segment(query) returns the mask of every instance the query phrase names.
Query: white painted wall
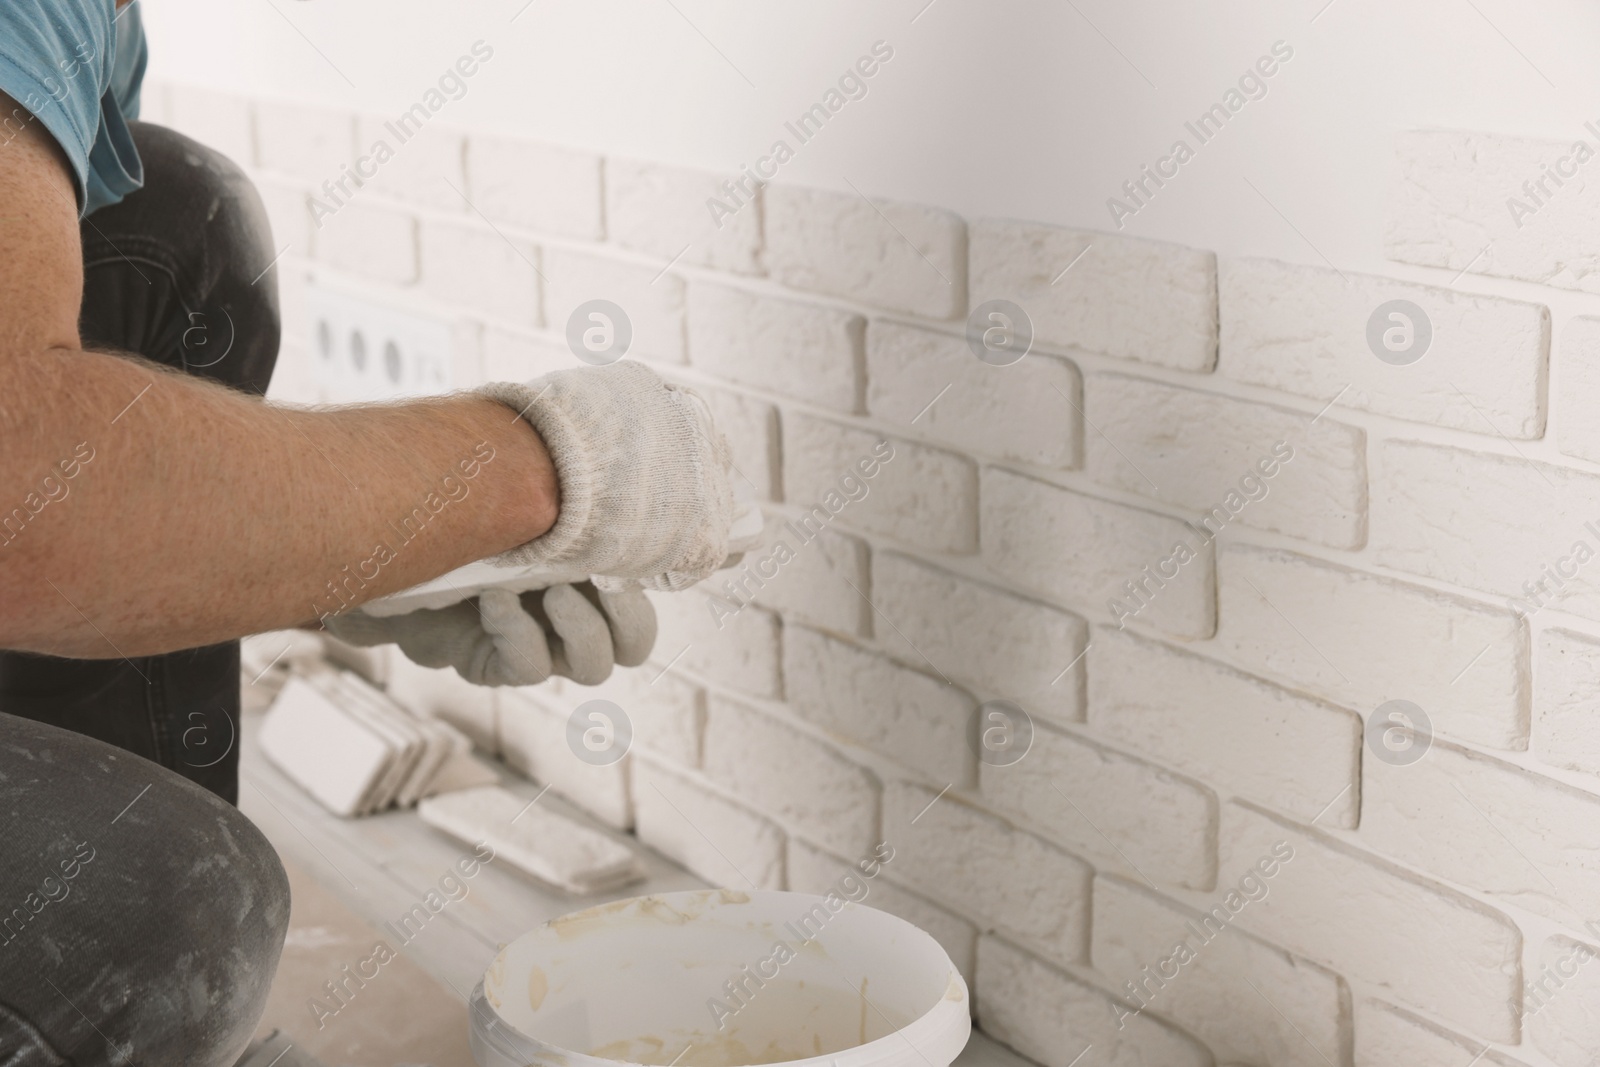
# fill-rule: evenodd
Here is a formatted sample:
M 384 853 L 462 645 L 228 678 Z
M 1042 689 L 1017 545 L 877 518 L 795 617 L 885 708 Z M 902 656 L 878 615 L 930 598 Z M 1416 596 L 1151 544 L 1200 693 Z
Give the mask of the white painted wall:
M 145 5 L 156 77 L 257 95 L 388 112 L 407 107 L 473 40 L 482 37 L 497 53 L 446 121 L 625 155 L 731 172 L 766 148 L 786 120 L 810 104 L 877 38 L 892 43 L 896 57 L 845 112 L 782 173 L 788 181 L 945 206 L 970 218 L 1003 215 L 1102 229 L 1110 224 L 1105 199 L 1182 134 L 1182 123 L 1213 103 L 1275 39 L 1288 41 L 1296 55 L 1216 141 L 1208 145 L 1124 232 L 1215 249 L 1362 270 L 1377 269 L 1394 130 L 1438 126 L 1570 139 L 1600 110 L 1600 8 L 1583 0 L 1530 4 L 1504 0 L 1316 0 L 1188 4 L 1170 0 L 937 0 L 916 19 L 926 0 L 757 4 L 732 0 L 534 0 L 511 22 L 526 0 L 401 0 L 356 5 L 329 0 L 156 0 Z

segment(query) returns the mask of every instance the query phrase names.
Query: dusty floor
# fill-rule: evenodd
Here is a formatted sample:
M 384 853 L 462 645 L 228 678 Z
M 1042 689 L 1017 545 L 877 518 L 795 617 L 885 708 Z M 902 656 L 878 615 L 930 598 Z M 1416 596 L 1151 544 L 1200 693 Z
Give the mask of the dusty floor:
M 431 1067 L 475 1067 L 467 1043 L 467 1009 L 459 996 L 426 974 L 416 963 L 402 955 L 380 969 L 377 977 L 356 990 L 334 1016 L 321 1016 L 308 1005 L 313 997 L 334 1008 L 323 984 L 341 976 L 342 969 L 368 957 L 380 934 L 294 863 L 286 859 L 292 894 L 291 926 L 258 1037 L 278 1027 L 294 1038 L 296 1045 L 333 1067 L 391 1067 L 402 1064 L 425 1064 Z

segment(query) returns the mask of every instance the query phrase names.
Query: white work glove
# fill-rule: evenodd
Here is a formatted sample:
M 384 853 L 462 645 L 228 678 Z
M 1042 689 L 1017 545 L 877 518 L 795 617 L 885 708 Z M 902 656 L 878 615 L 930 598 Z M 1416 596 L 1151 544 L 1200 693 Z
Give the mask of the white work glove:
M 557 371 L 527 383 L 490 383 L 479 390 L 516 410 L 541 436 L 556 469 L 560 495 L 558 520 L 547 534 L 489 560 L 510 566 L 535 564 L 574 569 L 593 576 L 598 587 L 680 590 L 708 576 L 726 561 L 734 508 L 729 447 L 713 426 L 706 402 L 690 389 L 668 383 L 636 360 L 623 360 L 613 365 Z
M 585 685 L 596 685 L 608 678 L 614 665 L 637 666 L 645 661 L 656 639 L 656 618 L 650 602 L 640 590 L 604 592 L 585 582 L 518 594 L 504 589 L 486 590 L 477 597 L 440 610 L 424 609 L 397 616 L 380 618 L 357 612 L 326 617 L 323 625 L 336 637 L 358 647 L 395 643 L 408 658 L 424 667 L 451 667 L 470 683 L 488 686 L 537 685 L 555 674 Z

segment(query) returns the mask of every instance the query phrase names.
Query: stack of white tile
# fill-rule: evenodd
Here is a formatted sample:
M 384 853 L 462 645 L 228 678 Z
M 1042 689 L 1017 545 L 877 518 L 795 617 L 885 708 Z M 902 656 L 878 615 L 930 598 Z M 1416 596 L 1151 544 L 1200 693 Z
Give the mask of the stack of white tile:
M 420 803 L 417 812 L 424 822 L 468 844 L 487 843 L 500 859 L 546 883 L 578 895 L 606 892 L 643 878 L 646 874 L 635 852 L 615 839 L 564 816 L 526 801 L 500 786 L 486 786 L 433 797 Z
M 347 671 L 320 669 L 291 676 L 276 697 L 262 724 L 259 741 L 265 754 L 287 775 L 334 814 L 347 817 L 367 815 L 395 806 L 410 807 L 429 794 L 496 783 L 496 775 L 471 757 L 469 739 L 446 723 L 414 716 L 369 683 Z

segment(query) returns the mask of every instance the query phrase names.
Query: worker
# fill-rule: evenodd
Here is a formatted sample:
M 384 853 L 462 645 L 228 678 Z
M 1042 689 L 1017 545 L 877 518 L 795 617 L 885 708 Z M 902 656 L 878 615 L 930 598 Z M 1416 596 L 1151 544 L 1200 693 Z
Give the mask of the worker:
M 302 410 L 264 401 L 281 337 L 273 245 L 260 199 L 236 164 L 181 134 L 137 119 L 147 49 L 137 7 L 124 0 L 7 0 L 0 10 L 0 597 L 0 1061 L 13 1065 L 234 1064 L 261 1015 L 287 926 L 289 899 L 284 869 L 259 831 L 237 811 L 237 747 L 223 735 L 238 724 L 240 636 L 319 622 L 366 642 L 392 638 L 417 657 L 488 684 L 534 682 L 556 670 L 596 672 L 595 651 L 637 660 L 652 631 L 641 588 L 678 589 L 707 575 L 726 557 L 732 510 L 727 449 L 698 398 L 631 360 L 411 402 Z M 568 608 L 592 610 L 564 633 L 517 596 L 373 625 L 355 621 L 358 604 L 486 558 L 514 564 L 549 563 L 596 576 L 596 589 L 568 590 Z

